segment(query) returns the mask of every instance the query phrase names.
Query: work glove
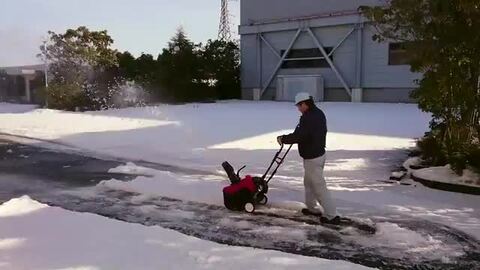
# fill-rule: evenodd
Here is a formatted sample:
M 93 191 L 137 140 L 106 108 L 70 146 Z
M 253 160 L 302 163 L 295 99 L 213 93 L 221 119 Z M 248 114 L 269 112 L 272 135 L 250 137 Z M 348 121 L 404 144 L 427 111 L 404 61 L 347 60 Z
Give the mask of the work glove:
M 281 140 L 283 140 L 283 136 L 278 136 L 277 139 L 277 141 L 279 145 L 283 145 L 283 141 Z

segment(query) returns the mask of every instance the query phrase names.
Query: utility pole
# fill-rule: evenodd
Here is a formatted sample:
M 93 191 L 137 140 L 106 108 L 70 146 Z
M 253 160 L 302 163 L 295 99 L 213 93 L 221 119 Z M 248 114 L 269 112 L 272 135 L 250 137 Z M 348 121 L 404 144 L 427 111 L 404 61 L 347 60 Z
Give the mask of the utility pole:
M 47 41 L 45 40 L 43 41 L 44 51 L 43 59 L 44 61 L 44 71 L 45 89 L 45 105 L 48 109 L 48 95 L 49 97 L 48 90 L 48 56 L 47 58 L 48 52 Z

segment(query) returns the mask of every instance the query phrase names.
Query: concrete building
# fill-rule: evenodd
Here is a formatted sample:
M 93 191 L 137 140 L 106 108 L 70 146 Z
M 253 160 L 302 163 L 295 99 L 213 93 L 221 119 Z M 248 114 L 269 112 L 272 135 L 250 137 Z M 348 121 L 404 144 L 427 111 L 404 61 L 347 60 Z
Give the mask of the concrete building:
M 0 101 L 28 103 L 41 103 L 42 101 L 37 91 L 45 85 L 44 66 L 42 65 L 32 65 L 30 66 L 0 67 Z
M 409 95 L 415 85 L 414 80 L 419 78 L 420 74 L 410 72 L 410 67 L 404 64 L 408 56 L 402 48 L 402 44 L 393 42 L 378 43 L 371 40 L 375 30 L 358 11 L 360 5 L 382 5 L 386 1 L 378 0 L 241 0 L 241 24 L 238 29 L 241 36 L 241 51 L 242 95 L 244 99 L 285 100 L 292 100 L 298 91 L 308 91 L 320 101 L 389 102 L 411 102 Z

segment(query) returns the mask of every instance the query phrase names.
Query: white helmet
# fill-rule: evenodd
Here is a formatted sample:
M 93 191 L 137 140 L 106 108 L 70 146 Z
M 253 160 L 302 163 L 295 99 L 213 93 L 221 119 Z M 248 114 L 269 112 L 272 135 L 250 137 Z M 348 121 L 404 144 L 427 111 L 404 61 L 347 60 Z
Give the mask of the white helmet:
M 313 99 L 311 95 L 310 97 L 310 94 L 305 92 L 301 92 L 297 94 L 295 98 L 295 104 L 297 105 L 302 102 L 312 99 Z

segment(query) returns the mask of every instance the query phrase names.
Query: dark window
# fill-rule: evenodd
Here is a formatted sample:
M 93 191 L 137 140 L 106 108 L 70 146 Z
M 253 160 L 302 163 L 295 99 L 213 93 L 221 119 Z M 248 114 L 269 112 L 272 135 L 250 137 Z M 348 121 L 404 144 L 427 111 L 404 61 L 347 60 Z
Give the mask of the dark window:
M 286 59 L 295 59 L 293 60 L 287 60 L 283 62 L 282 68 L 286 69 L 301 68 L 326 68 L 330 67 L 328 63 L 325 59 L 314 59 L 323 57 L 321 51 L 317 48 L 313 48 L 311 49 L 292 49 L 287 56 Z M 326 54 L 328 54 L 332 51 L 333 47 L 325 47 Z M 282 55 L 286 52 L 282 49 L 281 53 Z M 333 55 L 331 55 L 330 58 L 333 62 Z
M 410 59 L 407 52 L 405 43 L 390 43 L 389 46 L 389 65 L 408 65 Z

